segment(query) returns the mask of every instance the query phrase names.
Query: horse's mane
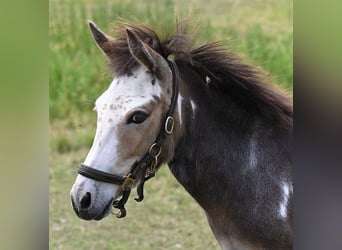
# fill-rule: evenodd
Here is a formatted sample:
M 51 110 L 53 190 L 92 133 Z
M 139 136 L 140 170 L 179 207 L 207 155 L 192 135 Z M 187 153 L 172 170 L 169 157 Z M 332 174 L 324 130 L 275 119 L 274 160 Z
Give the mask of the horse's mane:
M 227 94 L 248 112 L 258 114 L 270 121 L 279 122 L 283 126 L 287 128 L 292 127 L 292 114 L 293 116 L 292 101 L 286 92 L 281 90 L 274 85 L 270 83 L 263 72 L 255 67 L 241 62 L 240 58 L 223 47 L 221 42 L 209 43 L 193 49 L 194 38 L 187 33 L 189 25 L 187 21 L 177 26 L 176 30 L 161 40 L 156 32 L 146 25 L 122 21 L 116 28 L 116 45 L 110 60 L 110 67 L 116 75 L 128 74 L 137 66 L 137 62 L 130 54 L 127 42 L 127 36 L 126 29 L 128 28 L 132 30 L 146 43 L 165 58 L 173 56 L 176 62 L 180 64 L 185 65 L 195 71 L 205 80 L 208 76 L 211 80 L 208 87 Z

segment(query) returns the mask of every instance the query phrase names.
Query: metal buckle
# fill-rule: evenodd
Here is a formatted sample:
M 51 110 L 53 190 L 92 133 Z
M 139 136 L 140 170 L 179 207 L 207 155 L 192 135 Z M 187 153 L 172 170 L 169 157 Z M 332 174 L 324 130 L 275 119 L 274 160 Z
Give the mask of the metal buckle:
M 157 169 L 158 159 L 156 156 L 151 163 L 149 170 L 149 174 L 153 174 L 156 173 Z
M 161 151 L 161 147 L 156 144 L 158 143 L 153 143 L 150 148 L 149 150 L 149 154 L 154 157 L 148 170 L 149 173 L 147 174 L 153 174 L 157 171 L 158 159 L 159 155 L 160 157 Z
M 174 126 L 174 118 L 172 116 L 168 116 L 165 123 L 165 128 L 164 126 L 165 131 L 167 134 L 171 134 L 173 132 Z
M 130 173 L 122 178 L 124 178 L 124 181 L 122 185 L 121 184 L 121 189 L 124 190 L 125 190 L 127 186 L 133 186 L 135 182 L 135 179 L 131 177 L 133 175 Z

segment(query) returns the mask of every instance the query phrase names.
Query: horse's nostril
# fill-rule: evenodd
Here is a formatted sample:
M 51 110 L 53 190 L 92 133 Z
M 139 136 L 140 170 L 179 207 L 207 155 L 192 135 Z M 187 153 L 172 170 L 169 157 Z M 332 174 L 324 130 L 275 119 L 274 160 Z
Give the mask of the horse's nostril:
M 88 191 L 82 198 L 80 202 L 80 208 L 85 209 L 89 207 L 91 203 L 91 195 Z

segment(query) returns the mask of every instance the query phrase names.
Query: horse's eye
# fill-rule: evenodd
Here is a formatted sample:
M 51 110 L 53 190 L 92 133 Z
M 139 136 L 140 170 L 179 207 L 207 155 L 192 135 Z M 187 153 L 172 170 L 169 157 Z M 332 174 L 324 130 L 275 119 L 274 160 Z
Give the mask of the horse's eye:
M 138 112 L 134 112 L 130 117 L 127 122 L 127 124 L 133 123 L 138 124 L 143 123 L 146 119 L 148 116 L 149 115 L 142 111 L 136 111 Z

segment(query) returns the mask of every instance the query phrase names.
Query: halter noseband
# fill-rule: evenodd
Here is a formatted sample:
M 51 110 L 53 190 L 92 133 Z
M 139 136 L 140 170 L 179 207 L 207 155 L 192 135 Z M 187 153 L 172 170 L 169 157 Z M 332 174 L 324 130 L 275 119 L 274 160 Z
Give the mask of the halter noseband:
M 137 191 L 138 197 L 134 199 L 140 203 L 144 198 L 143 190 L 144 188 L 144 183 L 151 178 L 154 177 L 158 166 L 158 157 L 160 156 L 162 143 L 166 136 L 172 134 L 174 127 L 174 120 L 173 116 L 176 105 L 177 104 L 179 84 L 179 74 L 176 63 L 172 60 L 167 59 L 168 63 L 171 69 L 173 77 L 173 91 L 170 105 L 167 113 L 165 117 L 164 125 L 161 129 L 154 143 L 150 147 L 147 153 L 138 161 L 133 164 L 130 171 L 127 175 L 123 176 L 112 174 L 92 168 L 81 163 L 78 170 L 78 173 L 88 178 L 103 182 L 120 185 L 123 191 L 122 198 L 113 202 L 113 207 L 121 210 L 115 215 L 119 218 L 122 218 L 126 216 L 126 210 L 124 206 L 128 199 L 131 192 L 132 187 L 136 181 L 137 177 L 144 173 L 144 177 L 137 187 Z

